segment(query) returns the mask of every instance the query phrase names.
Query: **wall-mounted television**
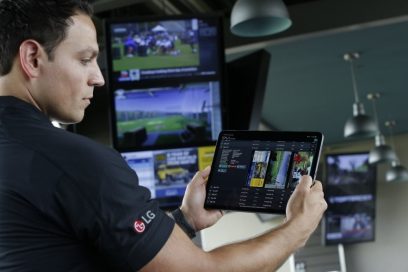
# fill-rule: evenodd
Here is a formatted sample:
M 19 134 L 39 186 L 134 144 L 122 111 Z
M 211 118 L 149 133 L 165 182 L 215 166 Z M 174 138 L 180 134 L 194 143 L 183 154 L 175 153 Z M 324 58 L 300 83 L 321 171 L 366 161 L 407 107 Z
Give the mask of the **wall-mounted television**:
M 376 200 L 376 168 L 368 163 L 368 152 L 362 152 L 358 153 L 327 154 L 325 158 L 326 169 L 325 188 L 325 197 L 328 204 L 328 208 L 325 214 L 323 228 L 323 237 L 325 245 L 355 243 L 373 241 L 375 240 L 375 222 Z
M 186 187 L 188 183 L 198 171 L 203 169 L 211 164 L 214 154 L 215 146 L 202 146 L 200 147 L 194 147 L 156 150 L 123 152 L 121 154 L 131 168 L 137 173 L 139 180 L 139 184 L 149 189 L 151 193 L 151 197 L 157 200 L 161 208 L 166 209 L 172 209 L 180 205 L 185 192 Z
M 194 82 L 170 86 L 139 89 L 115 89 L 114 94 L 114 102 L 115 116 L 113 129 L 115 145 L 118 149 L 123 150 L 134 148 L 143 149 L 189 145 L 213 144 L 222 128 L 220 92 L 220 85 L 218 81 L 209 82 Z
M 122 152 L 130 151 L 202 146 L 214 144 L 223 126 L 224 60 L 222 17 L 218 16 L 181 15 L 183 16 L 141 17 L 105 20 L 105 33 L 107 44 L 107 64 L 109 75 L 109 86 L 111 97 L 112 136 L 114 147 Z
M 110 78 L 113 83 L 144 83 L 164 79 L 184 78 L 201 79 L 216 76 L 220 76 L 224 55 L 223 51 L 221 18 L 217 16 L 179 16 L 167 17 L 154 17 L 150 18 L 142 17 L 127 19 L 115 19 L 107 20 L 106 27 L 107 44 L 109 48 L 108 62 L 109 66 Z

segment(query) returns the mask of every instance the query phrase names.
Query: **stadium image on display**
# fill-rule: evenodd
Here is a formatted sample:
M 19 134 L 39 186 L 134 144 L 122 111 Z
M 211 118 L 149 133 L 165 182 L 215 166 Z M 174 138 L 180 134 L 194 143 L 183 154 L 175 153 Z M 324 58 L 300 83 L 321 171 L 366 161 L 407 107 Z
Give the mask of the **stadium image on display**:
M 111 30 L 113 37 L 112 36 L 111 46 L 113 58 L 113 70 L 118 71 L 136 69 L 149 69 L 177 67 L 199 66 L 198 19 L 191 19 L 189 20 L 176 20 L 157 22 L 149 22 L 125 24 L 117 24 L 112 26 Z
M 115 93 L 115 101 L 116 123 L 118 144 L 118 148 L 154 146 L 162 146 L 189 143 L 197 143 L 215 140 L 221 130 L 220 117 L 221 113 L 219 97 L 219 86 L 218 82 L 208 82 L 206 83 L 194 83 L 172 87 L 129 90 L 117 90 Z

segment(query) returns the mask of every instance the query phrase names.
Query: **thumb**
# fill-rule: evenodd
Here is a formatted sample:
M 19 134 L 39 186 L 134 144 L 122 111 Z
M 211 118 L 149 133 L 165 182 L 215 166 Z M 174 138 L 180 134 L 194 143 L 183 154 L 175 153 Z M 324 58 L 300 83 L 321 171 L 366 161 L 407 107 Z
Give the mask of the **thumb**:
M 313 183 L 313 181 L 311 177 L 312 176 L 307 175 L 303 175 L 300 179 L 299 184 L 296 186 L 301 188 L 299 189 L 304 189 L 309 190 L 311 187 Z
M 208 177 L 210 172 L 210 166 L 207 166 L 207 167 L 200 171 L 197 171 L 193 178 L 191 183 L 193 183 L 197 185 L 201 185 L 206 183 Z
M 204 180 L 208 178 L 209 174 L 210 174 L 211 168 L 212 167 L 208 166 L 207 167 L 200 171 L 200 174 L 201 176 Z

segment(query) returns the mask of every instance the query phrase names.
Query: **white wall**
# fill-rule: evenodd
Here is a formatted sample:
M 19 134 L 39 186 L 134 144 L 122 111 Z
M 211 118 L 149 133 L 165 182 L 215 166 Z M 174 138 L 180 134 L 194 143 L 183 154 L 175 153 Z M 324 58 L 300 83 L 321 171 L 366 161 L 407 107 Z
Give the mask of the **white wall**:
M 202 245 L 203 249 L 207 251 L 229 243 L 245 240 L 258 235 L 275 227 L 281 223 L 283 219 L 283 216 L 278 216 L 266 222 L 261 222 L 257 215 L 255 213 L 235 212 L 230 212 L 223 216 L 219 222 L 210 228 L 201 231 Z M 293 257 L 291 257 L 279 268 L 278 272 L 294 272 L 293 265 L 294 267 Z
M 385 172 L 388 167 L 387 165 L 379 165 L 377 173 L 377 186 L 376 237 L 375 242 L 371 242 L 349 245 L 344 246 L 347 269 L 348 272 L 363 272 L 367 271 L 374 272 L 390 271 L 395 272 L 408 272 L 408 183 L 387 183 L 385 180 Z M 373 146 L 373 140 L 327 147 L 325 151 L 332 153 L 336 152 L 369 151 Z M 398 156 L 405 167 L 408 167 L 408 134 L 395 136 L 395 148 Z M 386 143 L 390 143 L 389 138 Z

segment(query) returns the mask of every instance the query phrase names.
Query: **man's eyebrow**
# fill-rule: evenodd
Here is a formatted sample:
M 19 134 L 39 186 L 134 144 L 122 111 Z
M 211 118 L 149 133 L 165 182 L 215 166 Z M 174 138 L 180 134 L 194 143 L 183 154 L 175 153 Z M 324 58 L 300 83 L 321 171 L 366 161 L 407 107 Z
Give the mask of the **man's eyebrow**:
M 82 50 L 79 50 L 78 53 L 90 53 L 92 57 L 97 57 L 99 54 L 99 50 L 91 47 L 88 47 Z

